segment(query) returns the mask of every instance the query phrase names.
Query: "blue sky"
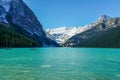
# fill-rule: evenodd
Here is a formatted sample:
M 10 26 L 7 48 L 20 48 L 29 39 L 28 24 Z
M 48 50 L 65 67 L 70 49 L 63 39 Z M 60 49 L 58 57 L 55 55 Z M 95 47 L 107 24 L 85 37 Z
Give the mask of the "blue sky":
M 120 17 L 120 0 L 24 0 L 25 2 L 32 10 L 36 15 L 37 16 L 39 21 L 40 21 L 44 28 L 53 28 L 65 26 L 81 26 L 87 24 L 89 24 L 94 21 L 99 17 L 104 14 L 112 17 L 116 17 L 116 16 Z

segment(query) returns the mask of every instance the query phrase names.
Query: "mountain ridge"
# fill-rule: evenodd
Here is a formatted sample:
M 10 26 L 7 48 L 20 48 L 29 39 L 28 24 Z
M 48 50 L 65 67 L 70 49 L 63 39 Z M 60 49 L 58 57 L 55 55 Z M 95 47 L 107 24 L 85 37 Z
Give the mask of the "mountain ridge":
M 56 46 L 58 46 L 58 44 L 54 41 L 46 36 L 46 34 L 43 29 L 43 27 L 40 22 L 39 22 L 37 18 L 31 9 L 25 4 L 23 0 L 1 0 L 0 3 L 0 22 L 4 24 L 11 25 L 17 28 L 17 31 L 21 34 L 22 34 L 36 41 L 40 44 L 42 43 L 43 47 Z
M 97 20 L 90 24 L 82 26 L 72 27 L 65 27 L 67 26 L 56 28 L 50 29 L 46 29 L 46 33 L 47 31 L 52 37 L 53 35 L 53 39 L 57 41 L 56 42 L 60 43 L 58 44 L 63 44 L 69 39 L 73 36 L 86 31 L 90 29 L 94 26 L 96 26 L 96 25 L 107 21 L 113 18 L 110 18 L 112 17 L 105 15 L 101 15 L 103 16 L 100 16 Z
M 115 28 L 117 27 L 120 26 L 120 18 L 119 17 L 111 18 L 111 19 L 105 21 L 104 20 L 101 22 L 99 24 L 95 25 L 92 28 L 82 33 L 79 33 L 79 34 L 75 35 L 65 42 L 65 44 L 63 46 L 65 46 L 65 47 L 71 47 L 74 46 L 75 47 L 75 45 L 81 44 L 81 45 L 79 45 L 79 47 L 83 45 L 84 47 L 86 46 L 84 46 L 85 43 L 82 42 L 85 42 L 87 43 L 90 42 L 91 44 L 94 44 L 95 41 L 93 43 L 91 42 L 93 38 L 94 39 L 94 36 L 99 36 L 99 35 L 96 35 L 101 32 L 101 34 L 102 34 L 102 32 L 107 32 L 109 29 L 114 29 L 115 31 L 116 29 L 113 28 Z M 101 37 L 99 38 L 99 37 L 97 37 L 98 39 L 95 39 L 100 41 L 101 39 L 100 39 Z M 109 32 L 109 34 L 110 34 L 113 36 L 114 35 L 114 36 L 118 34 L 113 34 L 113 35 Z M 110 30 L 111 32 L 114 32 L 114 31 Z M 104 36 L 105 34 L 101 35 Z M 117 37 L 114 38 L 115 40 Z M 104 44 L 104 43 L 101 43 L 101 44 Z M 100 44 L 97 44 L 97 45 L 100 45 Z M 97 47 L 97 46 L 94 46 L 94 47 Z M 111 36 L 109 36 L 110 38 Z M 113 39 L 112 37 L 111 39 Z M 104 41 L 101 41 L 104 42 Z M 112 47 L 112 44 L 111 47 Z M 119 28 L 118 28 L 119 29 Z M 109 42 L 109 41 L 108 41 Z

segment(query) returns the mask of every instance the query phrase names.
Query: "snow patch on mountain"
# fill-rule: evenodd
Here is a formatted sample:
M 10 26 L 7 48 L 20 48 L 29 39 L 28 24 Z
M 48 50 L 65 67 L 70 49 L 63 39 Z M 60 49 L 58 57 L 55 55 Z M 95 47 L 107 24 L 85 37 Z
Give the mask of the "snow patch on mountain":
M 101 23 L 103 23 L 113 18 L 110 18 L 112 17 L 105 15 L 101 15 L 103 16 L 100 16 L 97 20 L 90 24 L 83 26 L 84 27 L 91 29 L 93 27 Z
M 22 34 L 23 34 L 29 38 L 31 38 L 36 41 L 39 45 L 44 47 L 45 46 L 60 46 L 57 43 L 49 38 L 47 38 L 47 37 L 40 22 L 38 20 L 36 16 L 30 8 L 25 4 L 23 0 L 0 0 L 0 23 L 3 23 L 8 25 L 15 26 L 19 33 L 20 32 Z
M 9 22 L 5 19 L 6 17 L 6 13 L 9 11 L 10 7 L 10 1 L 13 1 L 11 0 L 0 0 L 0 13 L 1 11 L 0 16 L 0 22 L 8 23 Z
M 47 29 L 46 32 L 50 34 L 50 36 L 51 34 L 54 41 L 55 39 L 57 43 L 62 44 L 66 41 L 73 36 L 77 34 L 85 31 L 89 29 L 89 27 L 87 26 L 83 27 L 79 26 L 80 27 L 63 27 L 51 29 Z
M 10 1 L 13 1 L 11 0 L 0 0 L 0 5 L 2 5 L 6 12 L 8 12 L 10 7 Z
M 46 32 L 50 34 L 52 37 L 49 38 L 52 38 L 54 41 L 55 39 L 57 43 L 62 44 L 63 44 L 69 39 L 73 36 L 88 30 L 94 27 L 99 24 L 107 21 L 111 19 L 111 17 L 104 15 L 103 15 L 100 17 L 94 22 L 90 24 L 82 26 L 74 27 L 66 27 L 66 26 L 58 28 L 50 29 L 46 29 Z

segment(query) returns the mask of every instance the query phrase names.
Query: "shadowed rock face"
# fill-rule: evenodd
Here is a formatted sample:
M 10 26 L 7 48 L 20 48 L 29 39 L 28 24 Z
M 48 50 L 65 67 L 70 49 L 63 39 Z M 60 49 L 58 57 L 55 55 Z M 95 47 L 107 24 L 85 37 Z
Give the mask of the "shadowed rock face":
M 96 22 L 99 22 L 95 24 L 97 25 L 92 26 L 91 29 L 90 29 L 86 31 L 76 35 L 71 38 L 67 41 L 66 42 L 63 46 L 68 47 L 76 46 L 76 45 L 80 44 L 85 45 L 83 44 L 81 43 L 87 41 L 91 42 L 88 40 L 95 37 L 92 37 L 99 33 L 99 35 L 102 30 L 103 32 L 107 30 L 112 29 L 115 27 L 116 27 L 120 26 L 120 18 L 118 17 L 114 18 L 110 18 L 106 20 L 104 18 L 106 17 L 104 16 L 100 19 L 102 20 L 98 19 L 100 20 Z
M 46 37 L 46 35 L 42 27 L 42 26 L 35 15 L 28 7 L 23 1 L 24 0 L 1 0 L 0 3 L 1 1 L 0 6 L 0 22 L 5 23 L 10 25 L 14 25 L 20 33 L 21 33 L 29 37 L 30 38 L 32 38 L 39 43 L 44 45 L 47 46 L 58 46 L 57 43 L 50 39 Z

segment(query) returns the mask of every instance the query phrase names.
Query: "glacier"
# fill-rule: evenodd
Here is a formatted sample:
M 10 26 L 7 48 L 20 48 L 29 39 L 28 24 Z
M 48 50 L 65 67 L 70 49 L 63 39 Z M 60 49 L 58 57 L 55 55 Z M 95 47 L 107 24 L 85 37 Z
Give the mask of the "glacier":
M 62 45 L 63 44 L 69 39 L 75 35 L 79 34 L 88 30 L 101 23 L 105 21 L 107 21 L 111 19 L 111 17 L 106 15 L 103 15 L 101 16 L 95 21 L 93 23 L 82 26 L 78 26 L 68 27 L 65 26 L 51 29 L 46 29 L 46 32 L 50 34 L 51 36 L 50 37 L 58 43 Z

